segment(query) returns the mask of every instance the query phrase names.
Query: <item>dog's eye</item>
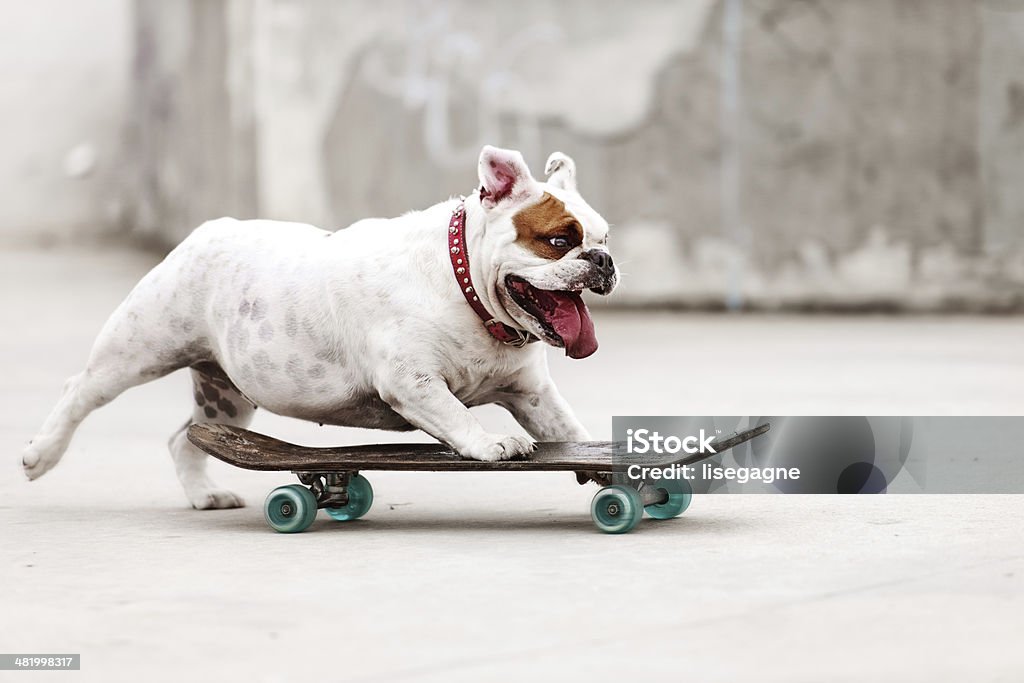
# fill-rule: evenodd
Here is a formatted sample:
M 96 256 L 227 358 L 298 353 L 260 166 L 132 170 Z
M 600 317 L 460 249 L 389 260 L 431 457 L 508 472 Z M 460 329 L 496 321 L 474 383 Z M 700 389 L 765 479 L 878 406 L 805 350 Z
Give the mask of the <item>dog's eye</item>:
M 549 244 L 559 249 L 569 249 L 572 245 L 568 237 L 560 236 L 556 236 L 548 239 Z

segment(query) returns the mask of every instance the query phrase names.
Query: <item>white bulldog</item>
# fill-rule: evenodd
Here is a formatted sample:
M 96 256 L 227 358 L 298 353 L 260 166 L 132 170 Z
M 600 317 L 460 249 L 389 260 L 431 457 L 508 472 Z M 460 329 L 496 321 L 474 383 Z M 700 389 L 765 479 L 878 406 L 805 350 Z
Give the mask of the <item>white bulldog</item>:
M 243 506 L 241 498 L 214 485 L 205 472 L 206 456 L 185 438 L 187 424 L 211 422 L 248 426 L 257 406 L 282 415 L 335 425 L 400 430 L 419 428 L 468 457 L 490 461 L 523 455 L 534 448 L 531 439 L 486 432 L 467 407 L 494 402 L 507 408 L 535 440 L 585 440 L 590 438 L 550 379 L 541 342 L 564 348 L 572 358 L 585 358 L 598 348 L 592 321 L 579 293 L 585 289 L 608 295 L 619 277 L 607 249 L 608 223 L 576 191 L 574 162 L 558 152 L 548 158 L 546 183 L 535 181 L 519 152 L 486 146 L 478 159 L 481 188 L 465 199 L 453 199 L 392 219 L 364 219 L 336 233 L 288 222 L 223 218 L 202 224 L 141 280 L 100 331 L 84 371 L 68 380 L 59 401 L 23 455 L 23 468 L 33 480 L 57 465 L 77 427 L 88 414 L 129 388 L 189 366 L 194 386 L 192 417 L 170 440 L 170 451 L 187 497 L 196 509 Z

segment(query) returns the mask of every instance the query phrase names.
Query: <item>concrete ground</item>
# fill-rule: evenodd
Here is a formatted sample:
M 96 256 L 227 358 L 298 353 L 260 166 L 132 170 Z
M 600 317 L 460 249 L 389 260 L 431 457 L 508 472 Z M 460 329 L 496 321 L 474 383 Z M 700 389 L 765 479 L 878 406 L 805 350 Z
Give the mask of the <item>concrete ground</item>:
M 61 466 L 37 482 L 25 482 L 18 465 L 20 450 L 55 401 L 65 377 L 80 369 L 96 331 L 153 259 L 130 252 L 6 252 L 0 252 L 0 357 L 0 446 L 6 455 L 0 473 L 0 652 L 82 653 L 81 673 L 32 673 L 32 680 L 479 681 L 505 680 L 886 681 L 1018 681 L 1024 679 L 1024 496 L 703 496 L 674 522 L 646 522 L 626 537 L 599 534 L 589 520 L 590 489 L 561 474 L 372 473 L 377 502 L 364 520 L 344 525 L 320 518 L 304 535 L 277 535 L 263 525 L 261 501 L 287 474 L 247 472 L 213 463 L 216 479 L 247 497 L 249 508 L 201 513 L 187 508 L 165 450 L 166 437 L 188 416 L 190 391 L 184 372 L 131 391 L 84 423 Z M 1001 318 L 800 317 L 597 314 L 600 353 L 582 363 L 552 355 L 553 373 L 596 437 L 610 438 L 612 414 L 1017 414 L 1022 410 L 1024 319 Z M 306 444 L 353 443 L 404 439 L 402 435 L 318 427 L 260 413 L 253 428 Z M 495 429 L 512 427 L 500 410 L 480 410 L 481 418 Z M 0 672 L 0 680 L 21 680 L 29 675 Z

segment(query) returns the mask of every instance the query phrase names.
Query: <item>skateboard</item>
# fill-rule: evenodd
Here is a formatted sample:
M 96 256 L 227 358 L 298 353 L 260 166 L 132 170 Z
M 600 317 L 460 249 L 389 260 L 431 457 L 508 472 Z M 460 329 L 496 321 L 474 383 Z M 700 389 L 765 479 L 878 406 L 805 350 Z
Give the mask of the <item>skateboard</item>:
M 645 512 L 654 519 L 670 519 L 682 513 L 689 505 L 693 494 L 686 479 L 666 480 L 634 486 L 612 483 L 612 476 L 630 463 L 613 442 L 543 442 L 526 458 L 491 462 L 462 458 L 443 444 L 404 444 L 339 447 L 303 447 L 237 427 L 218 424 L 193 424 L 186 435 L 201 450 L 225 462 L 244 469 L 267 471 L 292 471 L 301 483 L 278 487 L 267 496 L 263 513 L 270 528 L 283 533 L 297 533 L 309 528 L 321 508 L 336 521 L 356 520 L 368 512 L 373 502 L 373 489 L 361 471 L 382 470 L 451 472 L 532 471 L 584 472 L 604 486 L 595 494 L 591 506 L 592 520 L 605 533 L 626 533 L 635 527 Z M 725 451 L 768 431 L 771 425 L 766 424 L 712 440 L 713 451 L 655 463 L 643 461 L 645 465 L 689 465 Z

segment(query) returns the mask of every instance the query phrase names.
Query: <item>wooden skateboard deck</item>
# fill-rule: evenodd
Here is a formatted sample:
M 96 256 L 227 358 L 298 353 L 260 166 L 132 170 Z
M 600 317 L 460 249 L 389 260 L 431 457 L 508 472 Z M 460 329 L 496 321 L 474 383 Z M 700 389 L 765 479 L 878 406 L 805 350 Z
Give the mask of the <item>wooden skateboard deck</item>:
M 270 527 L 281 533 L 298 533 L 310 527 L 321 508 L 334 520 L 347 522 L 362 518 L 373 504 L 373 488 L 360 470 L 454 471 L 583 471 L 596 482 L 605 484 L 591 502 L 591 517 L 598 528 L 607 533 L 625 533 L 635 527 L 645 513 L 655 519 L 670 519 L 682 513 L 689 505 L 693 493 L 688 482 L 677 479 L 648 486 L 613 484 L 611 474 L 634 461 L 649 465 L 691 464 L 723 452 L 770 430 L 767 424 L 710 441 L 715 452 L 700 453 L 656 463 L 623 458 L 614 442 L 561 442 L 537 443 L 537 449 L 526 458 L 489 462 L 463 458 L 442 444 L 404 444 L 339 447 L 303 447 L 236 427 L 216 424 L 190 425 L 187 434 L 190 441 L 200 449 L 232 465 L 253 470 L 294 472 L 301 483 L 281 486 L 269 493 L 264 505 L 264 517 Z
M 441 444 L 399 444 L 334 447 L 307 447 L 293 444 L 237 427 L 217 424 L 193 424 L 188 429 L 188 439 L 203 451 L 231 465 L 250 470 L 330 473 L 367 470 L 442 471 L 583 471 L 610 472 L 628 462 L 620 455 L 616 456 L 615 442 L 542 442 L 537 444 L 537 449 L 526 458 L 491 462 L 480 461 L 460 457 L 451 449 Z M 768 424 L 714 439 L 711 443 L 718 454 L 768 431 Z M 644 460 L 645 464 L 690 464 L 711 457 L 716 453 L 699 453 L 658 463 L 652 463 L 649 457 Z

